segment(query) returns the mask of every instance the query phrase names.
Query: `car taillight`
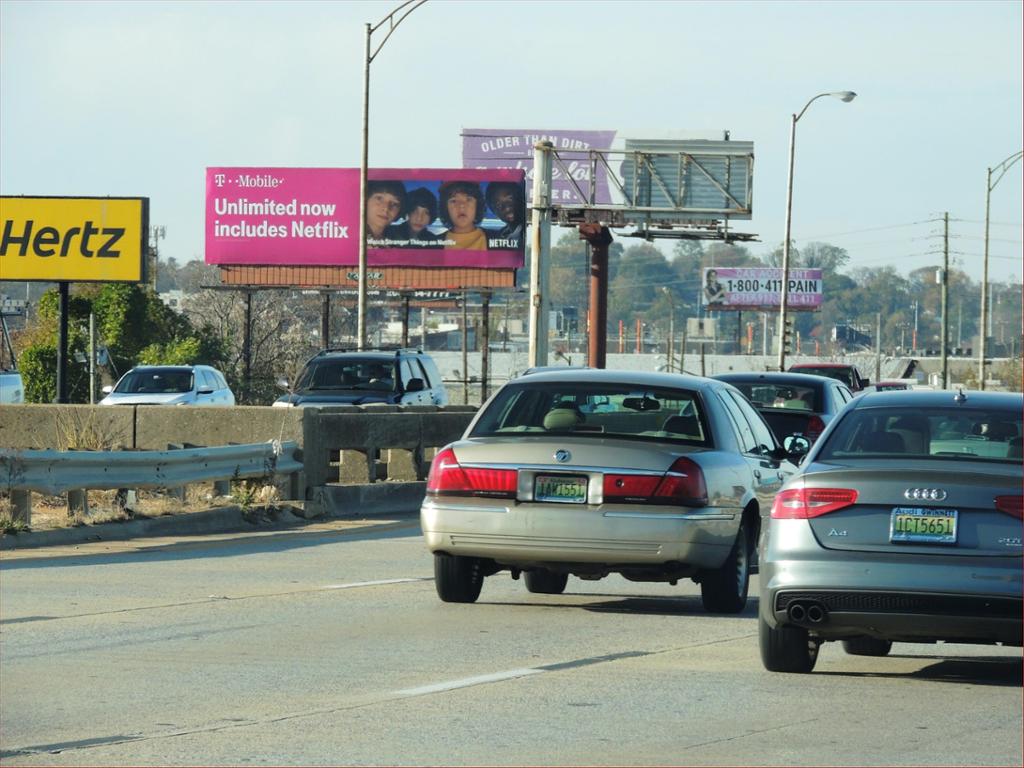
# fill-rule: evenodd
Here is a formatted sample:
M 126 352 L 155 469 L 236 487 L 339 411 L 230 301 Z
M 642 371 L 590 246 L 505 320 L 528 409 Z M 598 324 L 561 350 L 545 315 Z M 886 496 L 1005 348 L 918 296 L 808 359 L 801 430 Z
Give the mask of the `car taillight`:
M 706 506 L 708 501 L 705 479 L 700 466 L 691 459 L 680 456 L 663 476 L 643 475 L 605 474 L 603 484 L 604 502 L 666 504 L 675 504 L 689 506 Z
M 1003 495 L 995 497 L 995 508 L 999 511 L 1010 515 L 1020 519 L 1024 519 L 1024 496 L 1020 495 Z
M 769 516 L 776 519 L 808 519 L 839 510 L 854 504 L 858 497 L 858 491 L 851 489 L 825 488 L 794 488 L 777 493 Z
M 825 429 L 825 422 L 816 414 L 810 417 L 806 426 L 805 437 L 813 444 Z
M 459 464 L 453 450 L 447 447 L 439 453 L 432 462 L 427 482 L 427 492 L 437 494 L 480 496 L 514 498 L 517 487 L 517 470 L 482 467 L 464 467 Z

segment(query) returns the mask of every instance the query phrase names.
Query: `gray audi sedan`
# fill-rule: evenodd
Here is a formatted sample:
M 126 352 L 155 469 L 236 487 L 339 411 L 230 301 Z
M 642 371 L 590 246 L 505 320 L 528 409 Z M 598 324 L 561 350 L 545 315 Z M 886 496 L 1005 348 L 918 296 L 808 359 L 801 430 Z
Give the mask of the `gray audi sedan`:
M 508 570 L 515 580 L 522 575 L 529 592 L 555 594 L 565 591 L 569 575 L 592 581 L 616 572 L 631 580 L 675 583 L 682 578 L 699 581 L 704 608 L 713 612 L 738 613 L 746 605 L 750 561 L 762 522 L 779 487 L 797 469 L 758 413 L 736 389 L 721 381 L 671 374 L 567 368 L 560 371 L 536 372 L 505 384 L 479 411 L 462 439 L 445 447 L 433 460 L 421 513 L 422 530 L 435 563 L 435 584 L 440 599 L 447 602 L 475 602 L 486 577 Z
M 824 432 L 805 459 L 802 470 L 777 494 L 760 547 L 759 635 L 762 664 L 770 671 L 811 672 L 821 643 L 840 640 L 848 654 L 886 656 L 894 641 L 922 643 L 943 642 L 1022 645 L 1022 395 L 1005 392 L 898 391 L 864 394 L 847 406 Z

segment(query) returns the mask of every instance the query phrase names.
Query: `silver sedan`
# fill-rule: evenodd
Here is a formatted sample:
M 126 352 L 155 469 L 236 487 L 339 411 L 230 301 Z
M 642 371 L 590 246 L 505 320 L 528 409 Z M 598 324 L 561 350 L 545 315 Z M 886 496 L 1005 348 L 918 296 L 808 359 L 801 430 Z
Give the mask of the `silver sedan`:
M 841 641 L 849 654 L 884 657 L 894 641 L 933 643 L 939 641 L 1022 645 L 1022 477 L 1021 426 L 1024 403 L 1020 394 L 976 392 L 967 393 L 903 391 L 865 394 L 855 400 L 831 423 L 806 458 L 803 469 L 778 493 L 760 549 L 759 645 L 764 666 L 771 671 L 811 672 L 823 641 Z
M 750 560 L 762 523 L 777 490 L 797 468 L 758 413 L 736 389 L 719 381 L 680 375 L 568 368 L 557 372 L 536 372 L 506 384 L 482 407 L 461 440 L 445 447 L 433 460 L 421 513 L 422 531 L 435 560 L 435 583 L 440 599 L 450 602 L 475 602 L 486 577 L 507 569 L 516 580 L 523 574 L 529 592 L 555 594 L 565 591 L 569 574 L 592 581 L 616 572 L 631 580 L 671 582 L 688 578 L 698 581 L 706 610 L 737 613 L 746 605 Z

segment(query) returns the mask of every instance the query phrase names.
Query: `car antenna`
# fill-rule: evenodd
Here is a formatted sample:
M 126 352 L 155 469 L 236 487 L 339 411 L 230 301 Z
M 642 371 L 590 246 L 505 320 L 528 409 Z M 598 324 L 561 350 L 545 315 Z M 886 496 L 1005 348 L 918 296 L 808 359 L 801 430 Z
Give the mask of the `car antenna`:
M 958 403 L 962 403 L 967 401 L 967 397 L 964 391 L 962 386 L 959 386 L 957 393 L 954 397 L 954 401 Z

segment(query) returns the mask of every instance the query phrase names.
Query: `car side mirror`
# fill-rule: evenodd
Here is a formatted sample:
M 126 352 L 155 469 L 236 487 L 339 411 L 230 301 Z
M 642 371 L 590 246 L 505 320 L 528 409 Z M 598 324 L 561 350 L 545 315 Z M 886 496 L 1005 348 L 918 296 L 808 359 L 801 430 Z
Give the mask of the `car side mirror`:
M 103 394 L 108 395 L 113 391 L 113 386 L 111 385 L 107 385 L 101 388 L 103 389 L 101 390 Z
M 290 384 L 287 379 L 281 378 L 276 381 L 275 383 L 278 388 L 286 391 L 290 391 Z
M 811 446 L 810 440 L 803 435 L 795 434 L 786 437 L 783 441 L 783 446 L 788 458 L 793 459 L 804 457 L 809 451 Z
M 405 391 L 410 393 L 423 391 L 426 389 L 425 384 L 422 378 L 410 378 L 405 386 Z

